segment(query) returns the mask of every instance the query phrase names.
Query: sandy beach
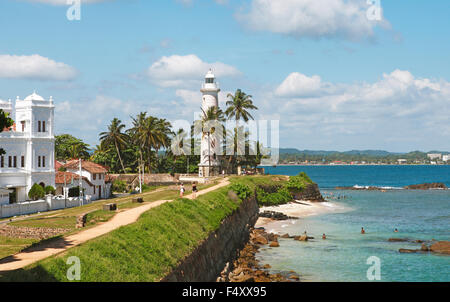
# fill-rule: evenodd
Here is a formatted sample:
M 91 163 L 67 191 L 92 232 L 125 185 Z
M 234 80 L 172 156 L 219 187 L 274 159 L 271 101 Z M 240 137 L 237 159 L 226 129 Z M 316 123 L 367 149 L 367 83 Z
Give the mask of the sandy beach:
M 334 212 L 334 213 L 345 212 L 351 210 L 351 209 L 340 204 L 335 202 L 317 202 L 303 201 L 304 200 L 277 206 L 264 207 L 260 208 L 260 213 L 266 211 L 272 211 L 279 212 L 292 217 L 302 218 Z M 291 220 L 279 221 L 273 220 L 269 218 L 260 217 L 254 227 L 262 227 L 276 229 L 280 229 L 284 224 L 289 223 L 295 224 L 296 220 Z

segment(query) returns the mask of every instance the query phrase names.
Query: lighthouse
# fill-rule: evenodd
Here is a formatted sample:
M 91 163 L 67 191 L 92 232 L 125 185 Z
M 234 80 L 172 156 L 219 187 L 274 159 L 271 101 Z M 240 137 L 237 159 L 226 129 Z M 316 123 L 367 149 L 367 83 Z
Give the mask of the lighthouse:
M 209 177 L 218 173 L 220 162 L 219 164 L 218 156 L 220 154 L 221 143 L 217 132 L 213 127 L 210 131 L 205 131 L 202 133 L 201 144 L 201 148 L 199 168 L 199 177 Z M 205 77 L 205 80 L 200 91 L 202 94 L 202 110 L 205 114 L 213 107 L 218 108 L 218 94 L 220 91 L 214 75 L 210 68 Z

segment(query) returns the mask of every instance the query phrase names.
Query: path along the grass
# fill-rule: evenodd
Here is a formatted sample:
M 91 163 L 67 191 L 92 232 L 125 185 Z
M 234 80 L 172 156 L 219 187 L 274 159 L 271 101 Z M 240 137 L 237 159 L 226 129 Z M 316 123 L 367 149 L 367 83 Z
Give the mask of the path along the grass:
M 118 213 L 109 221 L 81 232 L 68 236 L 46 242 L 30 248 L 28 250 L 6 258 L 0 261 L 0 272 L 10 271 L 23 268 L 33 263 L 65 251 L 68 249 L 81 244 L 87 241 L 108 233 L 120 227 L 136 222 L 141 214 L 164 203 L 172 201 L 173 200 L 159 200 Z M 220 188 L 229 185 L 229 181 L 226 177 L 216 185 L 197 192 L 197 196 L 202 195 Z M 192 199 L 192 194 L 185 196 L 185 198 Z

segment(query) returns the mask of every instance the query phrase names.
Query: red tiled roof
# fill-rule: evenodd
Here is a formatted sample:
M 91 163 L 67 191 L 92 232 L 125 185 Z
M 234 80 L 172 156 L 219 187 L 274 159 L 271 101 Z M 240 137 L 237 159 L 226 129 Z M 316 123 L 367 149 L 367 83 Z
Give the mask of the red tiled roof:
M 79 175 L 76 174 L 71 172 L 67 172 L 57 171 L 55 174 L 55 184 L 64 184 L 64 183 L 68 184 L 72 183 L 72 179 L 75 184 L 78 180 L 79 182 Z M 94 186 L 86 177 L 82 177 L 83 180 L 87 182 L 90 186 Z
M 99 164 L 94 163 L 89 161 L 82 160 L 82 169 L 83 169 L 91 173 L 107 173 L 108 169 L 105 167 Z M 64 166 L 67 169 L 78 169 L 79 167 L 79 161 L 78 159 L 74 159 L 67 162 Z
M 59 171 L 59 169 L 64 165 L 62 163 L 56 160 L 55 161 L 55 171 Z

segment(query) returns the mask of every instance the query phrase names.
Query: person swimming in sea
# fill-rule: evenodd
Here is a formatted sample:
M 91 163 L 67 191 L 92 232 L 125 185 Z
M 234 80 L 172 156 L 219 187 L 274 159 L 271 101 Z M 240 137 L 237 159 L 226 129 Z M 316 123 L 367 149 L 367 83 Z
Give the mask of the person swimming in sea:
M 396 234 L 398 231 L 398 229 L 396 227 L 394 231 Z
M 323 233 L 322 238 L 324 241 L 326 238 L 326 237 L 325 233 Z
M 361 234 L 365 234 L 365 231 L 363 227 L 361 229 Z

